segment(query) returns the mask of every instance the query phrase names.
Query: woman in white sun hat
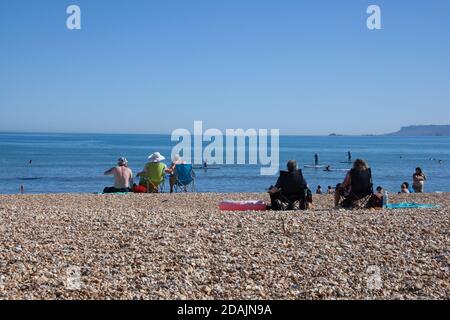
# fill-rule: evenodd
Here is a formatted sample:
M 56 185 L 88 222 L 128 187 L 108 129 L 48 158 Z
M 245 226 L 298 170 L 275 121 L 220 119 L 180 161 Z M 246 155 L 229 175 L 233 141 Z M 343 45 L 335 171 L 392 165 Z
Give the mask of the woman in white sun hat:
M 166 159 L 159 152 L 155 152 L 148 157 L 148 162 L 144 167 L 143 171 L 139 172 L 137 176 L 140 177 L 140 185 L 146 186 L 148 192 L 159 192 L 164 181 L 165 177 L 165 172 L 170 173 L 170 169 L 167 168 L 166 164 L 162 163 Z

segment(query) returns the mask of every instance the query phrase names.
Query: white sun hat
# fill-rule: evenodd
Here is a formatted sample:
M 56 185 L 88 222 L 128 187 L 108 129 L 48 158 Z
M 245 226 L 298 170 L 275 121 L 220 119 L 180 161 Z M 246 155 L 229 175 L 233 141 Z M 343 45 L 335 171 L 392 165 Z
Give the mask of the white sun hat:
M 165 157 L 160 154 L 159 152 L 156 152 L 152 154 L 148 157 L 148 161 L 150 162 L 157 163 L 162 161 L 165 160 Z

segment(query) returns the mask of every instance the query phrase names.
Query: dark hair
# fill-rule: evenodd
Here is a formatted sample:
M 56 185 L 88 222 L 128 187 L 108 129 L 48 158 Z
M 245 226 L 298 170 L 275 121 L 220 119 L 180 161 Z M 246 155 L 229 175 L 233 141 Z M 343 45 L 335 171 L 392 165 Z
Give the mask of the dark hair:
M 403 186 L 404 185 L 408 190 L 409 188 L 409 183 L 408 182 L 404 182 L 402 185 Z
M 317 188 L 319 189 L 320 188 L 321 189 L 322 188 L 319 184 Z
M 378 190 L 378 192 L 384 189 L 380 186 L 379 185 L 376 189 L 377 192 Z
M 368 165 L 366 161 L 362 159 L 356 159 L 354 163 L 353 168 L 354 169 L 358 171 L 364 171 L 368 169 Z
M 297 170 L 297 162 L 294 160 L 289 160 L 287 163 L 287 168 L 289 172 L 293 172 Z
M 414 170 L 417 170 L 415 171 L 419 173 L 417 174 L 421 174 L 419 175 L 423 174 L 423 172 L 421 168 L 419 167 L 418 167 Z

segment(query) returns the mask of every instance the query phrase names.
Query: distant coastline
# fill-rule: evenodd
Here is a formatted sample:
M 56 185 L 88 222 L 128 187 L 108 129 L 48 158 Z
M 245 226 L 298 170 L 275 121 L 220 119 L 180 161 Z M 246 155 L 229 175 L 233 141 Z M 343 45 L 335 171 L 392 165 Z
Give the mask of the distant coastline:
M 362 134 L 358 136 L 365 136 L 369 137 L 374 136 L 392 136 L 415 137 L 426 136 L 430 137 L 445 136 L 450 136 L 450 125 L 412 125 L 408 126 L 400 127 L 400 130 L 392 133 L 382 134 Z M 327 136 L 331 137 L 350 136 L 348 135 L 335 133 L 331 133 Z
M 414 125 L 402 127 L 399 131 L 392 133 L 387 134 L 387 136 L 450 136 L 450 125 Z

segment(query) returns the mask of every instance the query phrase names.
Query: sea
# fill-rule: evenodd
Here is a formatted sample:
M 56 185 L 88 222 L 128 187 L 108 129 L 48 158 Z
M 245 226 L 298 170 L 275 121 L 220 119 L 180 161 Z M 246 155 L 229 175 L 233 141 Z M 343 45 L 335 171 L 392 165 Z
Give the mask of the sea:
M 91 193 L 102 192 L 104 187 L 113 185 L 112 177 L 104 176 L 103 172 L 116 164 L 117 158 L 124 156 L 128 159 L 130 168 L 136 173 L 143 168 L 149 155 L 154 152 L 159 152 L 167 158 L 166 163 L 170 165 L 170 156 L 172 149 L 178 142 L 171 141 L 171 135 L 119 134 L 82 134 L 0 133 L 0 194 L 18 194 L 22 185 L 26 193 L 34 194 L 53 193 Z M 280 169 L 284 169 L 287 161 L 291 159 L 297 160 L 313 193 L 319 184 L 324 190 L 342 181 L 351 164 L 347 163 L 347 154 L 350 150 L 353 159 L 362 158 L 368 162 L 373 172 L 374 187 L 382 186 L 392 193 L 398 192 L 403 182 L 412 182 L 412 176 L 416 167 L 421 167 L 427 176 L 425 192 L 450 192 L 450 137 L 406 137 L 384 136 L 280 136 L 279 147 Z M 261 176 L 260 165 L 240 164 L 215 165 L 216 169 L 195 169 L 195 188 L 197 192 L 219 192 L 223 193 L 244 192 L 265 192 L 269 186 L 275 184 L 277 176 Z M 322 168 L 304 168 L 313 164 L 315 154 L 318 154 L 320 165 L 329 165 L 337 171 L 327 172 Z

